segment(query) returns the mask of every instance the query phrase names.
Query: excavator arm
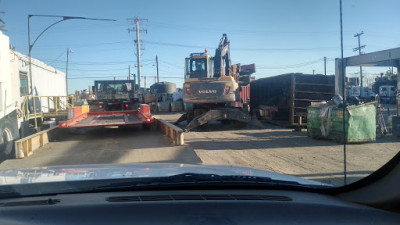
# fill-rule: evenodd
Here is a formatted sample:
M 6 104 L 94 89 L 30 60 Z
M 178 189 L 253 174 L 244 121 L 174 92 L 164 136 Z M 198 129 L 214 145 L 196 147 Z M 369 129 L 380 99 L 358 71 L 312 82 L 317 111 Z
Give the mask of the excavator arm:
M 230 43 L 227 38 L 227 34 L 223 34 L 223 36 L 220 41 L 219 45 L 215 52 L 214 61 L 214 77 L 220 77 L 226 75 L 230 75 L 231 62 L 230 57 Z

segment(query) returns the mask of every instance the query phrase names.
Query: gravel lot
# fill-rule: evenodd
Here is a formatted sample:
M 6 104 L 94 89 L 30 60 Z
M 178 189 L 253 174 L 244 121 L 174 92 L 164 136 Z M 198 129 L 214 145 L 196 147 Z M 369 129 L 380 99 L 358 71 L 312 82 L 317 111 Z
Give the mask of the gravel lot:
M 204 128 L 185 133 L 185 146 L 173 146 L 168 138 L 155 130 L 144 130 L 140 127 L 124 128 L 93 128 L 70 130 L 61 130 L 50 143 L 35 151 L 33 155 L 27 158 L 6 160 L 0 164 L 0 169 L 25 168 L 58 165 L 94 164 L 111 163 L 115 164 L 126 163 L 166 162 L 211 165 L 227 165 L 248 167 L 298 176 L 335 185 L 342 185 L 344 181 L 343 175 L 344 161 L 343 146 L 335 142 L 324 140 L 317 140 L 307 137 L 306 130 L 299 132 L 265 123 L 263 129 L 249 126 L 241 129 L 236 128 L 232 125 L 222 125 L 217 121 Z M 372 143 L 355 144 L 347 145 L 347 169 L 348 183 L 361 179 L 379 168 L 400 151 L 400 138 L 387 136 Z M 181 113 L 156 115 L 156 117 L 172 122 L 177 120 Z
M 229 165 L 249 167 L 281 173 L 290 174 L 335 185 L 344 185 L 344 160 L 343 145 L 327 140 L 318 140 L 308 137 L 305 129 L 300 132 L 293 132 L 293 129 L 284 128 L 264 123 L 265 129 L 261 129 L 250 127 L 239 129 L 229 126 L 222 126 L 217 121 L 202 129 L 198 129 L 185 134 L 185 143 L 191 147 L 204 165 Z M 346 149 L 347 157 L 347 171 L 348 183 L 358 180 L 372 173 L 383 165 L 400 151 L 400 138 L 387 136 L 376 141 L 377 142 L 358 144 L 349 144 Z M 166 114 L 157 116 L 171 122 L 175 121 L 181 114 Z

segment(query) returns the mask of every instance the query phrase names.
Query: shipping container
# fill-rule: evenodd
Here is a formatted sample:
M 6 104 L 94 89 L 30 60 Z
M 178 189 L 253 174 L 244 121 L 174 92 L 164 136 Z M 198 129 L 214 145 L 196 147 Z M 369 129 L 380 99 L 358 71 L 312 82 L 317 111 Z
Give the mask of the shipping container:
M 245 104 L 249 104 L 250 100 L 250 86 L 248 85 L 246 86 L 241 86 L 240 93 L 240 98 L 241 98 L 243 103 Z
M 262 78 L 251 82 L 250 87 L 250 103 L 252 113 L 260 114 L 258 112 L 261 106 L 267 106 L 272 109 L 277 110 L 270 119 L 284 125 L 293 126 L 298 124 L 298 117 L 302 115 L 302 124 L 306 124 L 307 107 L 311 106 L 311 102 L 329 101 L 335 94 L 335 80 L 334 76 L 316 75 L 297 73 L 291 73 L 270 77 Z

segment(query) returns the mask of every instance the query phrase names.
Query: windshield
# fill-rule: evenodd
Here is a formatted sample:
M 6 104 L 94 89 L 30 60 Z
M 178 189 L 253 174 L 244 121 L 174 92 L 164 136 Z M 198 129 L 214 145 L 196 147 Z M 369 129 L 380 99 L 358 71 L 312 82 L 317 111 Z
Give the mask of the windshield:
M 183 174 L 215 174 L 211 176 L 182 176 L 178 179 L 212 179 L 214 175 L 222 176 L 220 181 L 230 176 L 243 175 L 241 182 L 253 176 L 298 183 L 337 187 L 354 183 L 368 176 L 383 166 L 400 151 L 400 102 L 398 77 L 400 48 L 398 25 L 400 0 L 343 0 L 342 9 L 338 1 L 283 0 L 279 1 L 253 0 L 250 5 L 242 1 L 218 1 L 206 0 L 200 4 L 196 1 L 98 1 L 92 0 L 82 1 L 20 0 L 0 2 L 0 193 L 2 185 L 19 183 L 82 180 L 117 179 L 148 177 L 165 177 Z M 151 91 L 149 87 L 157 87 L 158 92 Z
M 207 77 L 207 59 L 191 59 L 190 62 L 190 77 L 193 78 Z
M 112 82 L 114 83 L 104 82 L 105 83 L 101 82 L 103 83 L 98 83 L 97 86 L 98 91 L 106 91 L 119 92 L 123 92 L 125 93 L 132 90 L 131 85 L 130 83 L 118 83 Z

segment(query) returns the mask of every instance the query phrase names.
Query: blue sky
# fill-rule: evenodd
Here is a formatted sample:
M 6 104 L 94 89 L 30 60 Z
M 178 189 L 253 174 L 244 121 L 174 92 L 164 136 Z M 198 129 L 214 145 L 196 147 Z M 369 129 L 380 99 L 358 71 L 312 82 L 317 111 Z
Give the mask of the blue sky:
M 142 56 L 142 75 L 147 77 L 147 87 L 153 83 L 156 74 L 155 57 L 159 56 L 160 80 L 172 82 L 182 85 L 183 77 L 184 58 L 193 52 L 202 52 L 206 47 L 212 56 L 223 33 L 227 33 L 231 43 L 231 56 L 233 63 L 251 64 L 256 63 L 257 70 L 256 79 L 290 72 L 317 73 L 324 73 L 323 56 L 328 57 L 327 70 L 328 74 L 334 74 L 334 59 L 340 56 L 339 0 L 327 0 L 223 1 L 217 0 L 187 1 L 138 1 L 70 0 L 66 1 L 44 0 L 3 0 L 0 4 L 0 10 L 7 13 L 1 17 L 6 23 L 6 34 L 17 51 L 27 54 L 28 50 L 27 37 L 27 14 L 61 15 L 116 19 L 116 22 L 77 20 L 65 21 L 56 25 L 45 33 L 34 46 L 31 55 L 65 72 L 67 47 L 75 51 L 69 55 L 69 92 L 84 89 L 91 85 L 95 79 L 109 79 L 115 76 L 119 79 L 128 77 L 128 66 L 131 65 L 131 74 L 136 73 L 136 59 L 134 41 L 134 33 L 128 33 L 127 29 L 134 27 L 126 18 L 140 17 L 148 20 L 140 25 L 147 30 L 147 34 L 141 34 L 144 50 Z M 371 1 L 367 0 L 343 0 L 344 56 L 350 56 L 355 54 L 352 49 L 358 45 L 354 34 L 363 31 L 361 38 L 362 44 L 366 44 L 365 53 L 391 48 L 400 47 L 400 33 L 398 29 L 400 1 L 394 0 Z M 38 34 L 56 19 L 34 17 L 31 21 L 31 38 L 36 38 Z M 365 77 L 371 79 L 380 72 L 385 72 L 387 68 L 374 69 L 364 68 Z M 348 76 L 357 76 L 358 68 L 349 68 Z

